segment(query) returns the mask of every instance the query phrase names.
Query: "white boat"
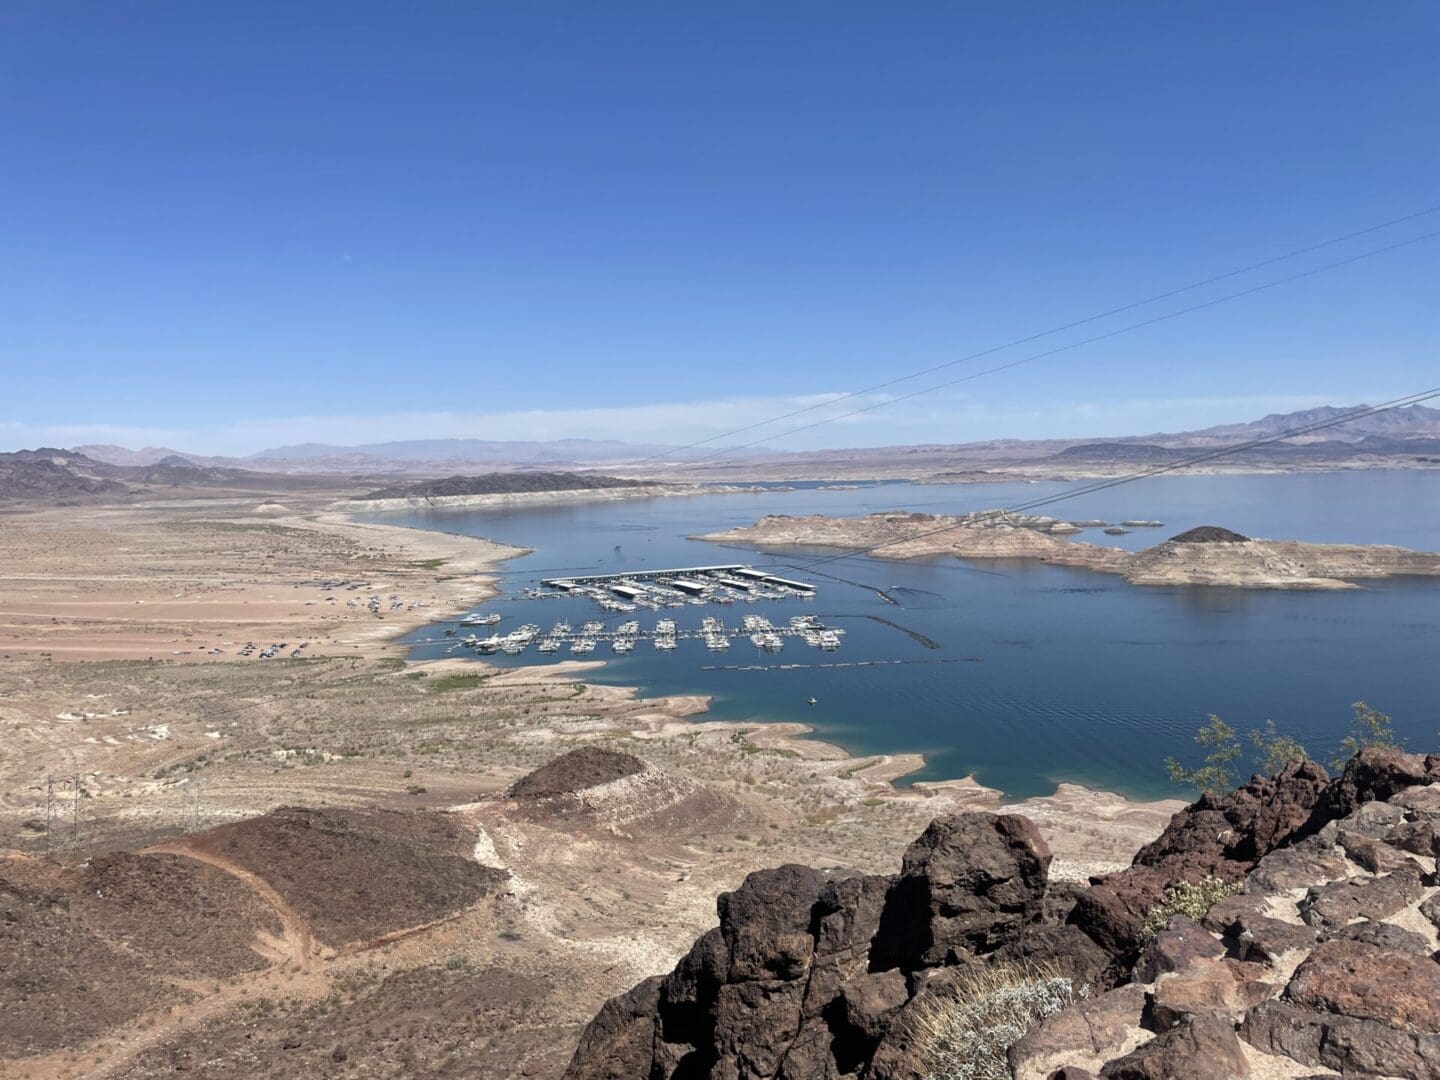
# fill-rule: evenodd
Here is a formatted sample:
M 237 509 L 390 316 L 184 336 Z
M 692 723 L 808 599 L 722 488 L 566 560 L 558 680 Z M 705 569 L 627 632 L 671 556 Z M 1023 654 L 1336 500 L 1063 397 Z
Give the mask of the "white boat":
M 500 622 L 502 618 L 502 615 L 491 613 L 475 613 L 467 616 L 461 619 L 459 625 L 468 627 L 471 626 L 485 626 L 494 625 Z

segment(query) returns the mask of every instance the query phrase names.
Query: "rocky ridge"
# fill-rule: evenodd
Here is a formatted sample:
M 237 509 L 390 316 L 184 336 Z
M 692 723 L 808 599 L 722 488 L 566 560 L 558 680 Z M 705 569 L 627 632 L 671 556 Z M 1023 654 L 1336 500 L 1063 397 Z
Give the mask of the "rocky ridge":
M 1179 814 L 1123 871 L 1092 879 L 1086 888 L 1048 880 L 1050 853 L 1031 821 L 1016 815 L 972 813 L 939 818 L 908 848 L 898 875 L 858 875 L 791 865 L 755 872 L 717 902 L 719 921 L 667 975 L 653 977 L 607 1003 L 585 1031 L 566 1074 L 567 1080 L 718 1078 L 729 1080 L 919 1080 L 932 1077 L 1165 1078 L 1348 1076 L 1440 1078 L 1440 879 L 1440 756 L 1365 749 L 1333 780 L 1314 762 L 1297 762 L 1223 796 L 1206 795 Z M 1030 987 L 1064 986 L 1066 1006 L 1043 1009 L 1014 1029 L 994 1025 L 960 1045 L 974 1055 L 1001 1030 L 1001 1056 L 988 1064 L 937 1059 L 936 1018 L 975 1014 L 997 1001 L 996 979 Z

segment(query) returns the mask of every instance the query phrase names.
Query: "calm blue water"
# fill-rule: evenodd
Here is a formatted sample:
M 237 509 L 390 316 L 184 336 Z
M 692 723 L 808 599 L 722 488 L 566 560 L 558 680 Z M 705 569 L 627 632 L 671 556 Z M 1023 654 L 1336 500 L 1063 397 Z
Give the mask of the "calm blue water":
M 1109 575 L 1031 564 L 940 559 L 902 562 L 854 556 L 819 567 L 817 598 L 665 611 L 689 629 L 710 613 L 737 625 L 743 613 L 765 614 L 777 622 L 810 611 L 849 631 L 838 654 L 823 654 L 792 641 L 778 657 L 762 657 L 743 639 L 719 657 L 692 641 L 666 656 L 642 641 L 631 655 L 612 658 L 603 644 L 593 656 L 608 661 L 590 680 L 642 687 L 645 694 L 706 693 L 713 697 L 712 715 L 727 719 L 800 720 L 855 753 L 920 751 L 929 763 L 921 779 L 969 774 L 1016 797 L 1048 792 L 1062 779 L 1145 797 L 1173 794 L 1160 763 L 1167 754 L 1194 761 L 1193 732 L 1213 711 L 1244 731 L 1271 719 L 1325 758 L 1347 729 L 1350 703 L 1360 698 L 1387 712 L 1414 749 L 1440 749 L 1440 579 L 1395 579 L 1337 593 L 1135 587 Z M 644 500 L 519 510 L 411 512 L 371 516 L 374 521 L 473 534 L 536 550 L 506 565 L 505 594 L 484 607 L 506 615 L 500 631 L 527 622 L 640 619 L 646 630 L 661 616 L 651 612 L 605 617 L 587 600 L 519 600 L 520 588 L 550 574 L 737 562 L 793 567 L 831 551 L 736 552 L 685 537 L 751 522 L 767 513 L 856 515 L 884 509 L 957 512 L 1009 505 L 1065 490 L 1066 484 L 960 485 L 873 484 L 852 491 L 803 490 Z M 1162 477 L 1086 496 L 1040 511 L 1073 518 L 1155 518 L 1167 526 L 1113 539 L 1094 529 L 1080 538 L 1139 549 L 1199 524 L 1220 524 L 1254 536 L 1440 548 L 1440 473 L 1366 472 L 1291 476 Z M 714 664 L 801 663 L 859 659 L 907 659 L 926 663 L 844 669 L 769 671 L 701 670 Z M 413 635 L 417 657 L 440 656 L 444 644 L 427 644 L 447 623 Z M 935 640 L 938 650 L 868 616 L 883 617 Z M 533 650 L 510 663 L 553 663 Z M 887 591 L 898 604 L 883 601 L 871 589 Z

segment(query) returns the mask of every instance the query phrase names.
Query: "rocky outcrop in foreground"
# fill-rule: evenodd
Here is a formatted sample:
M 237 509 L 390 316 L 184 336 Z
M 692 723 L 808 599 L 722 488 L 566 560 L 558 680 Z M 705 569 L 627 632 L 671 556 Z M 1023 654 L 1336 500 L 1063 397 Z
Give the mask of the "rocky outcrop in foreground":
M 719 925 L 700 938 L 669 975 L 653 977 L 607 1003 L 585 1031 L 566 1075 L 569 1080 L 844 1080 L 1001 1077 L 1136 1080 L 1333 1075 L 1440 1078 L 1440 881 L 1440 757 L 1367 749 L 1333 780 L 1313 762 L 1298 762 L 1222 797 L 1206 796 L 1185 810 L 1121 872 L 1092 880 L 1088 888 L 1048 882 L 1049 852 L 1033 824 L 1021 816 L 972 813 L 937 819 L 907 850 L 898 875 L 844 876 L 795 865 L 756 872 L 718 901 Z

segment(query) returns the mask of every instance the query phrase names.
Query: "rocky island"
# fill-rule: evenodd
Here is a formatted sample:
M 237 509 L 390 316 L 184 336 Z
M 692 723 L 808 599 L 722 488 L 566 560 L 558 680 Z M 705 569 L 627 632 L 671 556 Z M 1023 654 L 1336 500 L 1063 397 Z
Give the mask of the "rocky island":
M 1192 529 L 1138 552 L 1067 539 L 1087 526 L 1049 517 L 996 510 L 959 515 L 936 515 L 898 511 L 877 513 L 858 518 L 770 515 L 752 525 L 695 537 L 706 541 L 772 547 L 827 547 L 898 559 L 951 555 L 964 559 L 1022 559 L 1116 574 L 1137 585 L 1202 585 L 1262 589 L 1356 589 L 1356 580 L 1404 575 L 1440 576 L 1440 554 L 1383 545 L 1316 544 L 1299 541 L 1255 539 L 1214 525 Z

